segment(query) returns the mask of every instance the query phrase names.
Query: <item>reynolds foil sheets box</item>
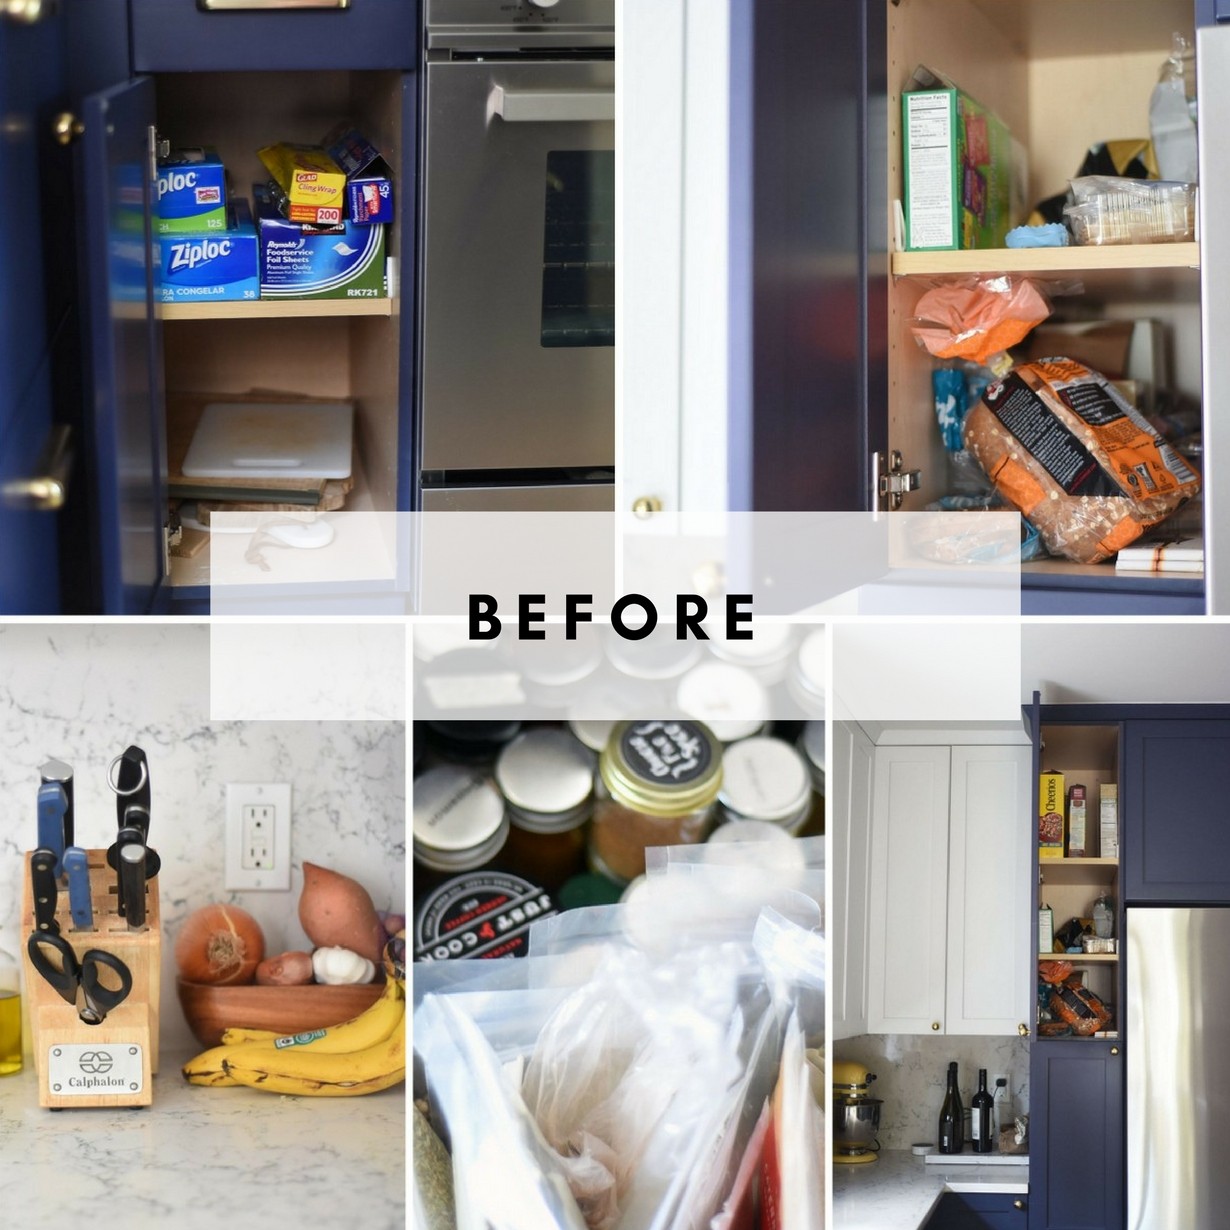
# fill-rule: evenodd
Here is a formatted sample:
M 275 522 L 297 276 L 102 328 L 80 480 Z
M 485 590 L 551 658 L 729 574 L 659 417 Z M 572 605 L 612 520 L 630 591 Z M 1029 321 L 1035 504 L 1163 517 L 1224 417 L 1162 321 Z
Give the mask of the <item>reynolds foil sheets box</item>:
M 321 141 L 328 154 L 346 174 L 346 212 L 350 221 L 362 225 L 391 223 L 393 219 L 393 199 L 392 172 L 378 150 L 355 128 L 347 124 L 340 124 Z
M 259 149 L 258 156 L 286 199 L 285 216 L 291 221 L 323 225 L 343 221 L 346 175 L 322 147 L 280 143 Z
M 156 230 L 159 234 L 180 233 L 199 233 L 224 230 L 227 226 L 225 170 L 216 152 L 211 148 L 193 148 L 174 151 L 158 163 Z
M 158 241 L 158 269 L 157 299 L 162 302 L 237 301 L 258 299 L 260 295 L 258 237 L 247 202 L 238 197 L 228 211 L 227 230 L 160 237 Z
M 387 298 L 385 271 L 385 229 L 383 225 L 361 226 L 348 222 L 326 228 L 291 222 L 279 212 L 268 185 L 255 185 L 253 191 L 260 245 L 260 298 Z

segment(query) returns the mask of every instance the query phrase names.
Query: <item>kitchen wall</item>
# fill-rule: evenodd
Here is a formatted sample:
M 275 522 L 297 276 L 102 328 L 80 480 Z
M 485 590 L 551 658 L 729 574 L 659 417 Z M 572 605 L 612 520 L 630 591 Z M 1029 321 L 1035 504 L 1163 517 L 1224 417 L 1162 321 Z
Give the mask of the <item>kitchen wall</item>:
M 185 916 L 211 900 L 238 903 L 261 922 L 270 952 L 310 947 L 297 921 L 304 859 L 354 877 L 368 889 L 378 909 L 405 910 L 405 725 L 395 722 L 211 722 L 209 718 L 209 627 L 181 621 L 132 624 L 0 624 L 0 956 L 20 952 L 29 924 L 19 917 L 22 853 L 35 846 L 38 766 L 52 755 L 74 767 L 77 844 L 104 847 L 115 837 L 115 797 L 106 784 L 107 764 L 129 744 L 141 745 L 148 755 L 152 785 L 151 845 L 161 854 L 160 897 L 163 922 L 162 1046 L 173 1055 L 196 1049 L 176 1000 L 172 943 Z M 229 781 L 289 782 L 292 786 L 291 891 L 228 893 L 223 888 L 225 784 Z
M 938 1141 L 938 1116 L 945 1095 L 948 1062 L 957 1061 L 963 1103 L 967 1108 L 977 1087 L 978 1069 L 986 1066 L 990 1090 L 997 1075 L 1007 1076 L 1018 1114 L 1028 1111 L 1029 1040 L 1013 1037 L 981 1037 L 890 1035 L 866 1035 L 838 1042 L 832 1046 L 834 1061 L 858 1061 L 878 1076 L 872 1087 L 872 1095 L 882 1099 L 879 1139 L 884 1149 L 907 1149 L 914 1143 Z

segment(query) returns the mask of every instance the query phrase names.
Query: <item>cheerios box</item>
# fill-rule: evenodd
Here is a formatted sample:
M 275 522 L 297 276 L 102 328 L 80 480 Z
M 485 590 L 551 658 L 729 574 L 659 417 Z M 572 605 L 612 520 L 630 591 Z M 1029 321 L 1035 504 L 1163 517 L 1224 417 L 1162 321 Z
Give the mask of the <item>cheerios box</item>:
M 388 295 L 385 268 L 385 227 L 381 225 L 360 226 L 347 221 L 334 226 L 315 226 L 292 222 L 279 211 L 269 185 L 254 185 L 253 196 L 259 237 L 261 298 L 382 298 Z
M 215 150 L 208 147 L 177 149 L 158 162 L 156 230 L 159 234 L 223 231 L 227 226 L 227 201 L 225 169 Z
M 157 299 L 167 303 L 258 300 L 260 292 L 257 233 L 246 200 L 237 197 L 228 208 L 229 225 L 226 230 L 161 236 L 157 239 L 158 267 Z

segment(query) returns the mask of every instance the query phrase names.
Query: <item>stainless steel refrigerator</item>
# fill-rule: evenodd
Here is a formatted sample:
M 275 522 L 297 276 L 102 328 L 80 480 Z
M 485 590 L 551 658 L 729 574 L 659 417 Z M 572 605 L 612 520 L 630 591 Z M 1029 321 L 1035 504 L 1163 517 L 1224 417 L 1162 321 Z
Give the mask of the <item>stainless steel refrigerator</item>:
M 1128 1230 L 1223 1230 L 1230 1222 L 1230 977 L 1230 908 L 1136 908 L 1127 910 L 1127 1076 L 1127 1164 Z

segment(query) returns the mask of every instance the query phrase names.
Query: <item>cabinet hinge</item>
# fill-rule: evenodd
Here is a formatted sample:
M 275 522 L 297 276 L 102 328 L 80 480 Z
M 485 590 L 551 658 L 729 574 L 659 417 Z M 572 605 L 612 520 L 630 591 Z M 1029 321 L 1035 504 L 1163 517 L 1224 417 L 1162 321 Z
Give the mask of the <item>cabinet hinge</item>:
M 897 450 L 891 450 L 887 456 L 878 452 L 873 454 L 873 469 L 877 509 L 886 507 L 894 512 L 900 508 L 906 494 L 918 490 L 921 485 L 921 470 L 905 470 L 902 454 Z
M 158 180 L 158 158 L 166 158 L 170 151 L 170 143 L 168 139 L 161 137 L 154 125 L 149 125 L 147 131 L 147 152 L 149 164 L 149 178 L 151 184 L 156 184 Z
M 178 513 L 172 510 L 168 515 L 168 519 L 164 524 L 163 553 L 163 577 L 169 577 L 171 568 L 171 550 L 182 542 L 183 530 Z

